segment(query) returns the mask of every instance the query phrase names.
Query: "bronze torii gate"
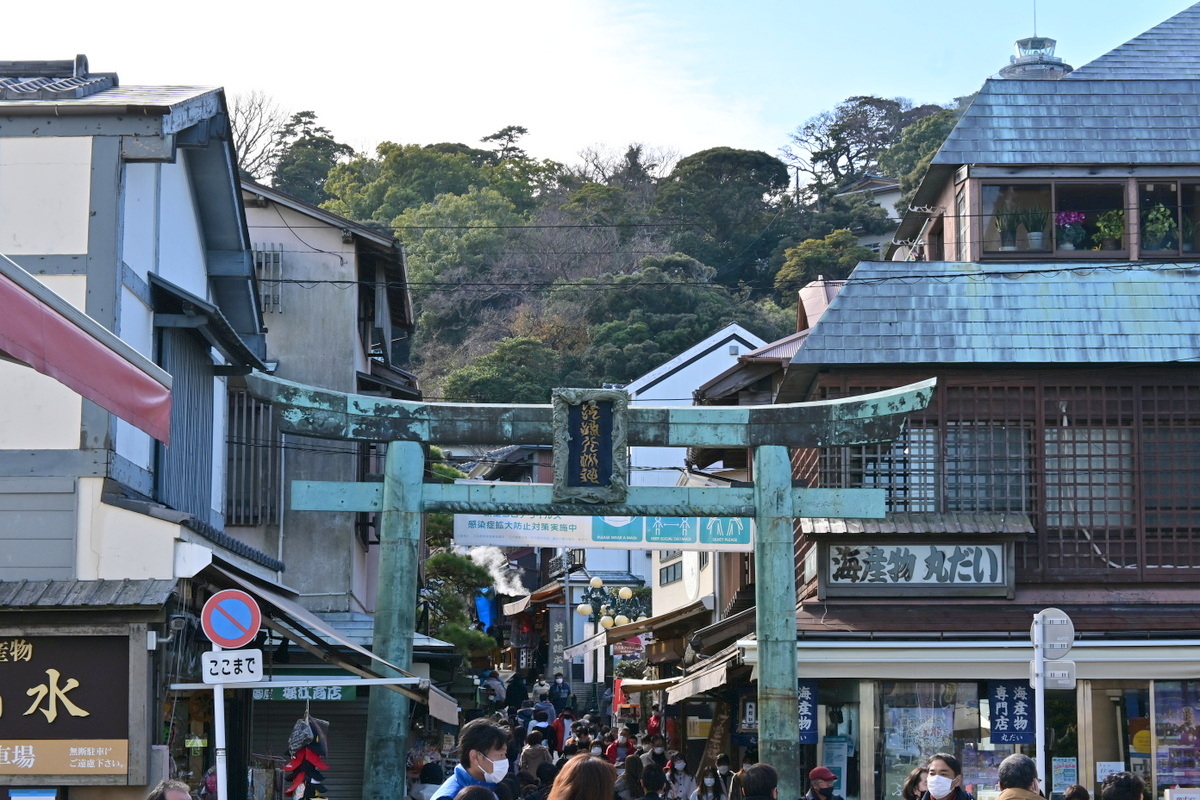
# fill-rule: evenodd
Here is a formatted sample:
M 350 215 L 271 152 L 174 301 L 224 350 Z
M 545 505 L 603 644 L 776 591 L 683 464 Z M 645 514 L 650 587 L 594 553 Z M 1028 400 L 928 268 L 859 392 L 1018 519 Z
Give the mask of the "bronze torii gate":
M 556 389 L 554 405 L 496 405 L 405 402 L 322 390 L 255 373 L 246 378 L 252 393 L 279 408 L 283 431 L 322 438 L 389 442 L 383 483 L 295 482 L 291 504 L 296 510 L 381 511 L 379 576 L 373 651 L 404 670 L 410 667 L 415 616 L 415 582 L 423 512 L 621 516 L 754 517 L 758 656 L 759 757 L 779 770 L 781 797 L 799 797 L 801 785 L 797 708 L 797 661 L 795 623 L 794 520 L 798 517 L 884 517 L 885 490 L 794 489 L 789 449 L 884 443 L 897 438 L 909 413 L 926 408 L 932 396 L 934 380 L 853 398 L 787 405 L 678 407 L 627 406 L 622 392 Z M 556 484 L 468 485 L 425 484 L 423 444 L 541 444 L 555 442 Z M 644 446 L 752 448 L 753 488 L 626 487 L 624 447 Z M 566 427 L 569 407 L 595 406 L 595 397 L 618 407 L 610 418 L 616 446 L 612 452 L 612 481 L 599 493 L 564 490 L 560 452 L 571 443 Z M 390 800 L 404 787 L 408 699 L 393 692 L 370 693 L 363 800 Z

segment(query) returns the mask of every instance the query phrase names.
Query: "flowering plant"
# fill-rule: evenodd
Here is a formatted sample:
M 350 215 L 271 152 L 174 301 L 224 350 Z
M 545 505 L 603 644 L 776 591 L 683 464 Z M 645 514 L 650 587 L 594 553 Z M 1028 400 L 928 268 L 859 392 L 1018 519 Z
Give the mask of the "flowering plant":
M 1063 211 L 1055 214 L 1055 222 L 1057 226 L 1064 227 L 1070 225 L 1081 225 L 1085 220 L 1087 215 L 1083 212 Z

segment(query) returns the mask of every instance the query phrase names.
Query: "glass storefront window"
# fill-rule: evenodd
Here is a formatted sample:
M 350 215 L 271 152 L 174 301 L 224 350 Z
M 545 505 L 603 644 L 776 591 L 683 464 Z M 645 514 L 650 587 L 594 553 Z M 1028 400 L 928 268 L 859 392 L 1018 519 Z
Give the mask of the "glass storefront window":
M 941 752 L 951 753 L 958 756 L 966 750 L 978 749 L 981 737 L 979 685 L 974 682 L 931 682 L 883 682 L 881 689 L 881 784 L 879 794 L 884 797 L 896 797 L 911 769 L 925 763 L 930 755 Z
M 1191 787 L 1200 786 L 1200 729 L 1197 718 L 1200 707 L 1200 681 L 1156 681 L 1154 685 L 1154 715 L 1157 744 L 1156 759 L 1157 782 L 1159 787 L 1176 786 Z

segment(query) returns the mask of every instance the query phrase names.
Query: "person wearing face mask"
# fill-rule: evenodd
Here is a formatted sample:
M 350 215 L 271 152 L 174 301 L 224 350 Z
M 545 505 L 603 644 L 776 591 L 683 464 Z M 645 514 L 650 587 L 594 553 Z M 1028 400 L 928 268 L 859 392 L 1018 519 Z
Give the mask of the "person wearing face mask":
M 927 763 L 927 789 L 921 800 L 971 800 L 970 796 L 962 787 L 962 772 L 961 763 L 953 755 L 945 753 L 939 753 L 930 757 Z
M 621 728 L 618 733 L 616 739 L 608 746 L 605 754 L 610 762 L 618 766 L 623 764 L 633 751 L 632 734 L 628 728 Z
M 508 736 L 502 728 L 484 717 L 468 723 L 462 728 L 459 739 L 460 761 L 452 773 L 433 794 L 431 800 L 455 797 L 462 788 L 469 786 L 480 786 L 494 792 L 496 786 L 509 772 L 509 763 L 507 757 Z
M 719 800 L 719 796 L 717 786 L 717 771 L 715 767 L 709 767 L 707 771 L 703 774 L 699 786 L 691 796 L 690 800 Z
M 837 779 L 836 774 L 826 767 L 818 766 L 811 770 L 808 775 L 810 786 L 808 793 L 804 796 L 805 800 L 844 800 L 833 792 Z
M 572 692 L 570 684 L 566 682 L 563 674 L 560 672 L 554 674 L 554 681 L 550 686 L 548 692 L 549 699 L 554 706 L 556 711 L 560 713 L 571 704 Z
M 690 800 L 697 789 L 696 779 L 687 770 L 687 763 L 682 753 L 672 752 L 665 773 L 667 778 L 669 789 L 667 796 L 670 800 Z
M 651 749 L 642 756 L 643 766 L 649 769 L 654 769 L 663 770 L 667 765 L 668 760 L 665 751 L 665 739 L 660 735 L 651 736 Z
M 729 768 L 729 756 L 722 752 L 717 758 L 717 766 L 716 770 L 717 780 L 716 786 L 714 787 L 717 791 L 717 800 L 729 800 L 733 792 L 733 770 Z
M 1041 800 L 1041 788 L 1036 763 L 1029 757 L 1023 754 L 1017 753 L 1005 758 L 998 766 L 998 783 L 1001 793 L 996 800 Z

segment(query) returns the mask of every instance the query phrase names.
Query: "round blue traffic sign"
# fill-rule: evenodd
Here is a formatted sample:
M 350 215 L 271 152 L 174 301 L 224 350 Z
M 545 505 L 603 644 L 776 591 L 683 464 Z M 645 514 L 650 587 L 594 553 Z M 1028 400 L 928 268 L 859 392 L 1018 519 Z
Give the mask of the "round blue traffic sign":
M 251 641 L 257 636 L 261 623 L 261 613 L 257 602 L 246 592 L 231 589 L 217 592 L 204 605 L 201 615 L 202 630 L 214 644 L 227 649 L 235 649 L 243 646 Z

